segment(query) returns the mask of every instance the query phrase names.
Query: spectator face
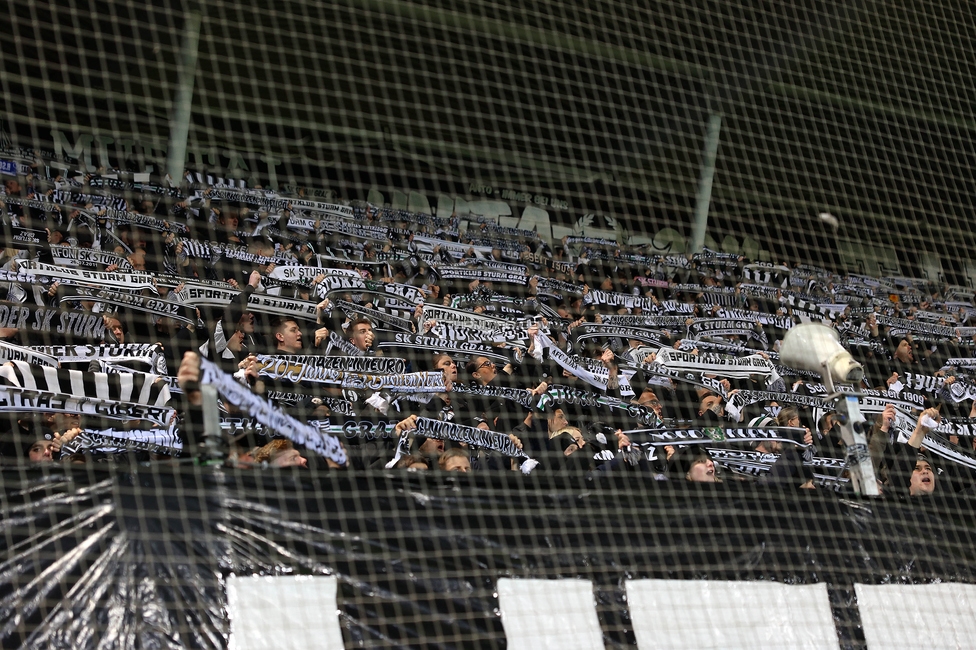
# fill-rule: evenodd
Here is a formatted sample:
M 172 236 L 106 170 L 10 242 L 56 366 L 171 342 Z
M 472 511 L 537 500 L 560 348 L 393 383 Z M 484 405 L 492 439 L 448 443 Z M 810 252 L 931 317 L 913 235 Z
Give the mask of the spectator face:
M 106 324 L 107 329 L 111 332 L 119 344 L 123 344 L 125 336 L 121 323 L 118 319 L 112 318 Z
M 299 327 L 295 321 L 287 321 L 281 331 L 276 334 L 277 344 L 278 349 L 288 353 L 296 353 L 302 350 L 302 333 Z
M 562 409 L 556 409 L 550 424 L 550 432 L 556 432 L 569 427 L 569 423 Z
M 912 349 L 910 343 L 906 340 L 902 339 L 899 343 L 894 355 L 896 359 L 904 363 L 912 363 L 914 360 Z
M 250 313 L 244 313 L 238 321 L 238 330 L 246 334 L 252 334 L 254 331 L 254 315 Z
M 928 495 L 934 493 L 936 485 L 936 479 L 931 466 L 927 461 L 919 460 L 916 464 L 910 480 L 910 493 L 912 496 L 923 495 Z
M 53 441 L 47 440 L 38 440 L 33 443 L 28 452 L 29 461 L 37 463 L 40 462 L 53 462 Z
M 307 467 L 307 459 L 302 456 L 298 450 L 294 449 L 289 449 L 278 455 L 271 461 L 271 465 L 277 467 Z
M 357 348 L 363 351 L 367 351 L 373 343 L 374 335 L 371 325 L 367 323 L 359 323 L 354 326 L 350 339 L 353 345 Z
M 435 364 L 435 369 L 440 369 L 445 371 L 446 377 L 449 380 L 453 383 L 457 381 L 457 366 L 455 361 L 448 357 L 441 357 Z
M 220 223 L 229 230 L 234 231 L 238 230 L 238 216 L 235 214 L 223 214 L 220 219 Z
M 695 461 L 686 475 L 686 480 L 693 482 L 716 482 L 715 468 L 712 460 L 708 458 L 702 458 Z
M 145 258 L 145 252 L 137 249 L 132 253 L 127 258 L 132 266 L 133 270 L 140 271 L 146 271 Z
M 490 383 L 498 373 L 494 362 L 484 357 L 476 357 L 477 369 L 473 374 L 474 378 L 484 385 Z
M 471 470 L 469 459 L 464 456 L 453 456 L 447 460 L 444 466 L 444 470 L 450 472 L 458 472 L 467 473 Z
M 426 456 L 437 456 L 444 452 L 444 441 L 428 438 L 419 449 L 420 453 Z
M 20 194 L 21 188 L 18 181 L 14 180 L 8 180 L 4 182 L 4 185 L 7 193 L 12 195 L 16 194 Z
M 711 411 L 719 416 L 724 415 L 724 410 L 722 407 L 722 401 L 719 396 L 711 395 L 702 399 L 700 406 L 700 415 L 704 415 L 706 411 Z

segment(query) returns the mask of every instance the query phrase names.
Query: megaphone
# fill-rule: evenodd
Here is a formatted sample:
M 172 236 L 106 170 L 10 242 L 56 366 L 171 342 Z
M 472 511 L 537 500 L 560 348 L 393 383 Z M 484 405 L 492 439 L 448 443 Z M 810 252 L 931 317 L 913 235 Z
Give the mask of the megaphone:
M 817 372 L 824 376 L 824 381 L 828 383 L 828 372 L 830 382 L 849 383 L 859 383 L 864 377 L 863 367 L 853 359 L 850 353 L 841 346 L 838 333 L 833 329 L 823 325 L 814 323 L 807 323 L 792 327 L 784 337 L 780 352 L 780 362 L 789 367 Z

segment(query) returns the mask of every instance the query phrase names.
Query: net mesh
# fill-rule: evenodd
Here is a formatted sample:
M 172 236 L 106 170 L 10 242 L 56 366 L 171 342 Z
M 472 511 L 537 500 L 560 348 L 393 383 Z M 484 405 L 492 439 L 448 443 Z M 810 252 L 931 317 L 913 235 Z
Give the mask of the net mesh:
M 6 553 L 0 569 L 0 639 L 9 647 L 309 647 L 624 646 L 882 646 L 916 638 L 951 647 L 972 639 L 972 502 L 976 375 L 972 252 L 974 23 L 971 3 L 518 2 L 155 2 L 11 2 L 0 21 L 2 256 L 0 260 L 0 514 Z M 835 400 L 820 363 L 843 349 L 826 371 L 852 398 Z

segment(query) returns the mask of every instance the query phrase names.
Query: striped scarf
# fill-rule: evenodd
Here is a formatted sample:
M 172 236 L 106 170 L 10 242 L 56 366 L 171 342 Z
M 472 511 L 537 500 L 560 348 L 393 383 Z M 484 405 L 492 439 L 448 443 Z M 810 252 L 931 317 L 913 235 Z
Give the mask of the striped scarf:
M 159 378 L 154 375 L 142 373 L 111 374 L 62 369 L 45 366 L 35 366 L 25 361 L 14 360 L 7 363 L 0 367 L 0 376 L 6 384 L 26 389 L 66 394 L 75 397 L 126 402 L 163 407 L 170 400 L 170 392 L 166 383 L 154 381 Z

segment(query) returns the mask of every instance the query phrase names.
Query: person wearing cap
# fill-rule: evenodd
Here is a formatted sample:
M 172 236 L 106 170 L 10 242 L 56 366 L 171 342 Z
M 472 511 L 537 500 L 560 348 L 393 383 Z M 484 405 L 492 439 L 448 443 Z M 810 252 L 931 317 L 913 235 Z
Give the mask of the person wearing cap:
M 714 462 L 707 449 L 696 445 L 678 449 L 670 458 L 668 464 L 668 471 L 670 480 L 682 480 L 700 483 L 718 483 L 722 482 Z

